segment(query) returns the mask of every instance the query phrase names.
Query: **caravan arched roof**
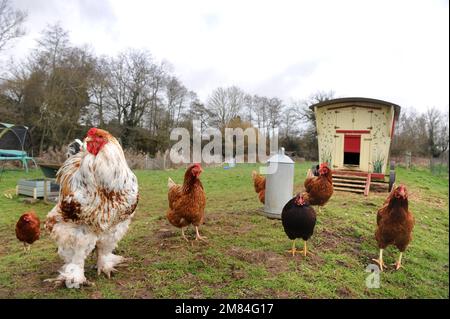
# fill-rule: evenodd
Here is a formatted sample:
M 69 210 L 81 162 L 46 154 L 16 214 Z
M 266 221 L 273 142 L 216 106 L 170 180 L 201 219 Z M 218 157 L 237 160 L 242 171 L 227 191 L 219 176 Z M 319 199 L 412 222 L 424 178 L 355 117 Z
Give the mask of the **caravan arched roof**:
M 387 101 L 376 99 L 371 98 L 355 97 L 346 97 L 344 98 L 340 98 L 328 100 L 318 103 L 314 104 L 310 106 L 310 109 L 314 110 L 315 107 L 320 107 L 341 103 L 370 103 L 382 105 L 387 106 L 393 106 L 394 108 L 394 114 L 395 120 L 397 120 L 399 116 L 401 107 L 398 105 Z

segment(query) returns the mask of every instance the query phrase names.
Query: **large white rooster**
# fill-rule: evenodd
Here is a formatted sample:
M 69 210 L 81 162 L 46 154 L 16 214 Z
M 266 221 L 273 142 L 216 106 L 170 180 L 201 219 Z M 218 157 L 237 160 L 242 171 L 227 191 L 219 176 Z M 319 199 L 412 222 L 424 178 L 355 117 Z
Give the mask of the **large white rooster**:
M 138 185 L 136 177 L 127 165 L 122 148 L 116 139 L 105 130 L 90 128 L 84 141 L 85 147 L 78 153 L 68 158 L 58 172 L 57 180 L 60 185 L 59 203 L 47 214 L 46 226 L 58 246 L 58 253 L 65 263 L 59 271 L 59 277 L 45 280 L 50 282 L 63 283 L 69 288 L 78 288 L 84 284 L 89 284 L 84 274 L 84 265 L 86 257 L 96 248 L 97 254 L 97 266 L 98 274 L 105 273 L 109 278 L 115 267 L 126 262 L 125 258 L 112 253 L 118 243 L 125 234 L 129 226 L 138 202 Z

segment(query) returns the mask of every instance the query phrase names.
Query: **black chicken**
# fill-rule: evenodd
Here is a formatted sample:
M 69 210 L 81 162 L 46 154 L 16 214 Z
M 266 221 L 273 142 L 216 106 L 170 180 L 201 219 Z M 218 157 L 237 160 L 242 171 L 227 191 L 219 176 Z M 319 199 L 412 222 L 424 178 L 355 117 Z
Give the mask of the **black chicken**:
M 75 139 L 72 143 L 68 145 L 66 154 L 67 158 L 71 157 L 71 156 L 75 155 L 80 152 L 83 148 L 83 143 L 81 140 L 77 139 Z
M 316 213 L 312 206 L 309 205 L 305 200 L 302 193 L 298 193 L 296 197 L 292 198 L 284 207 L 281 214 L 282 224 L 287 235 L 293 242 L 292 249 L 288 252 L 292 252 L 292 256 L 295 256 L 296 250 L 295 242 L 297 238 L 302 238 L 304 241 L 304 249 L 299 252 L 306 256 L 307 254 L 307 241 L 313 233 L 316 222 Z
M 314 176 L 318 176 L 320 175 L 319 171 L 320 169 L 320 165 L 318 164 L 312 167 L 312 173 Z

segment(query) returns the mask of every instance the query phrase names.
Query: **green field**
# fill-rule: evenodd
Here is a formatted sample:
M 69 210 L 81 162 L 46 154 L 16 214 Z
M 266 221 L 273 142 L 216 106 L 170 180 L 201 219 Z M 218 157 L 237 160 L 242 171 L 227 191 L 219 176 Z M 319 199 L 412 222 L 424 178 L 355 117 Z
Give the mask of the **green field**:
M 165 217 L 167 202 L 167 176 L 180 183 L 185 170 L 161 171 L 137 171 L 141 197 L 137 212 L 128 233 L 118 246 L 117 253 L 134 259 L 127 268 L 123 268 L 109 280 L 103 275 L 97 276 L 94 257 L 89 257 L 86 263 L 86 276 L 95 286 L 72 290 L 43 283 L 43 279 L 55 277 L 62 262 L 56 253 L 56 245 L 45 232 L 33 246 L 30 254 L 23 253 L 21 242 L 16 241 L 14 229 L 16 221 L 23 212 L 34 209 L 43 220 L 52 206 L 41 203 L 25 205 L 20 197 L 6 198 L 3 193 L 13 193 L 18 178 L 39 177 L 41 172 L 6 171 L 0 178 L 0 297 L 5 298 L 449 298 L 449 222 L 448 177 L 436 177 L 421 169 L 408 170 L 397 168 L 397 181 L 406 184 L 410 193 L 410 208 L 416 219 L 413 239 L 404 256 L 404 268 L 394 272 L 392 267 L 381 274 L 381 287 L 377 289 L 366 289 L 367 267 L 378 253 L 374 236 L 377 211 L 388 193 L 372 193 L 367 197 L 356 194 L 336 192 L 318 217 L 315 232 L 308 245 L 314 255 L 293 257 L 286 252 L 292 245 L 284 233 L 280 221 L 268 219 L 259 214 L 261 207 L 252 186 L 251 171 L 257 166 L 243 164 L 229 170 L 221 168 L 206 168 L 202 176 L 207 198 L 205 224 L 199 229 L 208 239 L 207 243 L 188 244 L 181 239 L 180 230 L 170 226 Z M 310 163 L 296 164 L 295 185 L 300 188 Z M 399 254 L 393 246 L 385 251 L 385 263 L 393 263 Z M 194 233 L 191 228 L 187 233 L 193 239 Z

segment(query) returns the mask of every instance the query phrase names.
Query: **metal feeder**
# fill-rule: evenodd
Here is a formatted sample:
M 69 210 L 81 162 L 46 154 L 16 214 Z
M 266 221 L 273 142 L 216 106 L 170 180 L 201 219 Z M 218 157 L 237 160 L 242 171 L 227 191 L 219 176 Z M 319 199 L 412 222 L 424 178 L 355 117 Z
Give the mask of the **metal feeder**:
M 293 196 L 294 178 L 294 162 L 290 157 L 286 156 L 284 148 L 281 148 L 278 153 L 269 158 L 267 169 L 265 195 L 264 215 L 270 218 L 274 218 L 281 219 L 281 213 L 284 206 Z

